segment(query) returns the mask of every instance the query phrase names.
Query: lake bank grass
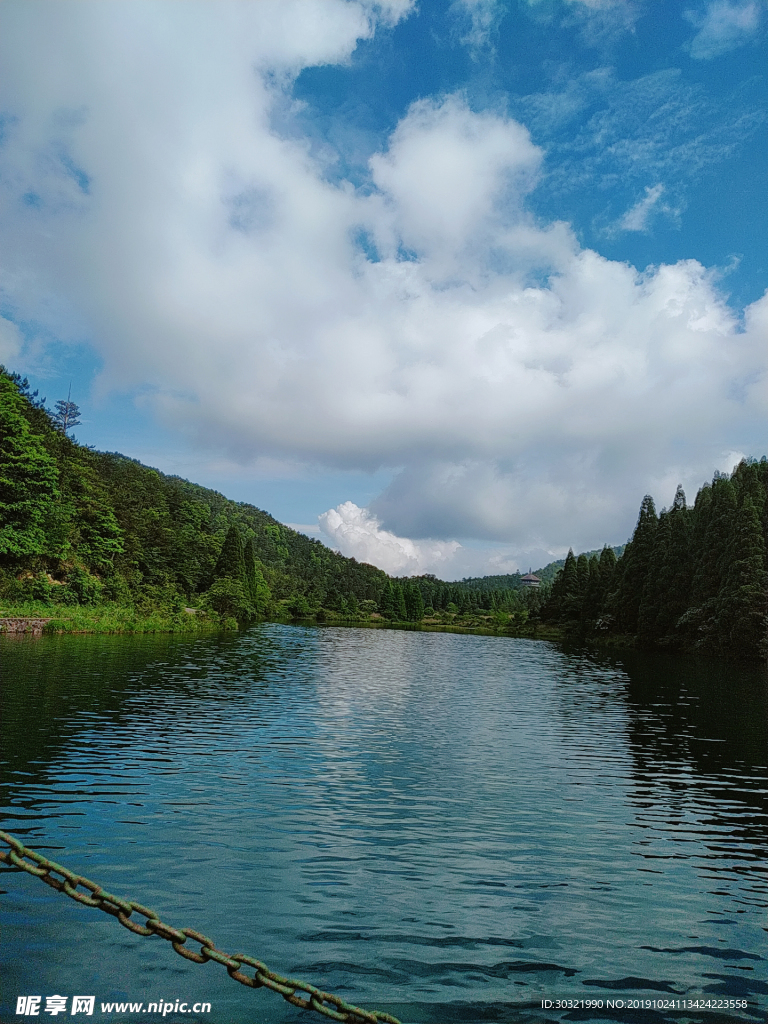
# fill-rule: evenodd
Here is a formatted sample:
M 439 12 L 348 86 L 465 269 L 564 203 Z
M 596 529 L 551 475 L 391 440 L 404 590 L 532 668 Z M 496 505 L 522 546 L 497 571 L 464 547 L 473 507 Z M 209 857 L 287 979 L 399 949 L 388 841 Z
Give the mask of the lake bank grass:
M 236 623 L 232 620 L 223 620 L 217 615 L 210 616 L 198 610 L 145 609 L 110 603 L 91 605 L 53 606 L 45 602 L 30 601 L 26 602 L 0 602 L 0 619 L 14 620 L 18 622 L 43 623 L 42 631 L 46 633 L 81 633 L 85 634 L 136 633 L 197 633 L 236 629 Z M 13 632 L 25 632 L 22 628 Z

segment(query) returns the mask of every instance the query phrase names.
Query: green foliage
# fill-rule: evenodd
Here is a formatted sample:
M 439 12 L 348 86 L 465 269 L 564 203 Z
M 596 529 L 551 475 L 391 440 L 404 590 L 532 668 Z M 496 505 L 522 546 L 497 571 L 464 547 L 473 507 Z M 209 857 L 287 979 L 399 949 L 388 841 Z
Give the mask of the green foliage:
M 214 611 L 225 620 L 233 619 L 239 622 L 247 622 L 252 616 L 252 606 L 243 579 L 225 575 L 217 578 L 203 596 L 200 604 L 204 609 Z
M 424 602 L 419 588 L 415 583 L 411 582 L 406 584 L 403 590 L 403 596 L 405 607 L 405 617 L 408 621 L 419 622 L 424 616 Z
M 58 496 L 58 472 L 55 461 L 46 450 L 41 438 L 35 434 L 25 415 L 25 402 L 13 381 L 0 371 L 0 559 L 5 564 L 44 554 L 47 546 L 46 525 L 51 519 Z
M 256 615 L 265 615 L 271 603 L 271 593 L 265 579 L 261 568 L 256 558 L 254 545 L 252 537 L 245 543 L 243 556 L 245 581 L 251 605 Z
M 245 580 L 244 546 L 238 525 L 232 524 L 226 534 L 214 571 L 215 580 L 225 577 L 242 582 L 247 593 L 248 589 Z

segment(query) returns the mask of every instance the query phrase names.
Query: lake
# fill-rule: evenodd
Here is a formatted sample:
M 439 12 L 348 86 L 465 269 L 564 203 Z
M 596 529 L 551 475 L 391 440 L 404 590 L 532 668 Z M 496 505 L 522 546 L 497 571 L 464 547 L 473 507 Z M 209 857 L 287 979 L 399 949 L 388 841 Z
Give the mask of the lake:
M 763 1021 L 768 1007 L 768 813 L 768 691 L 764 669 L 644 653 L 595 654 L 530 640 L 423 632 L 262 624 L 240 634 L 202 637 L 60 636 L 0 640 L 4 709 L 3 827 L 27 844 L 116 893 L 155 909 L 168 924 L 202 930 L 227 952 L 247 952 L 279 971 L 411 1024 L 550 1021 Z M 16 998 L 25 995 L 48 996 L 96 995 L 94 1019 L 266 1024 L 328 1019 L 290 1006 L 274 993 L 242 987 L 214 962 L 198 966 L 176 955 L 167 941 L 133 935 L 107 915 L 80 905 L 25 873 L 3 871 L 3 1021 L 18 1021 Z M 210 1001 L 212 1012 L 162 1015 L 100 1014 L 100 1002 Z

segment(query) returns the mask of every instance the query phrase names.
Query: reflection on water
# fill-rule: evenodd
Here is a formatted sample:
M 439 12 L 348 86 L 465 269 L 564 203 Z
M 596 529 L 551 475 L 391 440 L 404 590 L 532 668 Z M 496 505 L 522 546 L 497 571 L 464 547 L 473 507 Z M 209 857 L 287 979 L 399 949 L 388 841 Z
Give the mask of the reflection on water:
M 768 1000 L 765 933 L 768 747 L 768 698 L 763 670 L 636 654 L 600 658 L 534 641 L 415 632 L 299 628 L 266 624 L 234 638 L 54 637 L 1 643 L 6 767 L 1 787 L 7 830 L 114 891 L 154 907 L 168 923 L 201 929 L 226 950 L 251 952 L 273 967 L 410 1022 L 588 1020 L 762 1020 Z M 67 900 L 25 875 L 4 873 L 4 1021 L 24 993 L 95 993 L 98 1001 L 209 1000 L 215 1009 L 207 1024 L 254 1024 L 313 1019 L 269 993 L 245 990 L 214 965 L 189 965 L 158 939 L 137 939 L 105 916 Z M 541 1010 L 541 999 L 614 1000 L 747 999 L 748 1008 L 676 1010 Z

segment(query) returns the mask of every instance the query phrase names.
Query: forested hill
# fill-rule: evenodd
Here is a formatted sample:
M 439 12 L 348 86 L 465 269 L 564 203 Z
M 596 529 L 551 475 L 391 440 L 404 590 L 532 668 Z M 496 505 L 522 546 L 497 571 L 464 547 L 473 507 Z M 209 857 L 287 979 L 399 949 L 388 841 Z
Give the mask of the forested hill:
M 390 578 L 381 570 L 335 553 L 320 543 L 277 522 L 271 515 L 251 505 L 230 501 L 219 493 L 148 467 L 116 453 L 99 453 L 76 443 L 53 424 L 51 416 L 21 378 L 0 369 L 0 595 L 66 604 L 103 600 L 183 606 L 213 589 L 214 608 L 238 615 L 250 601 L 257 613 L 279 604 L 299 614 L 322 605 L 330 609 L 378 600 Z M 243 566 L 250 567 L 243 594 L 237 592 Z

